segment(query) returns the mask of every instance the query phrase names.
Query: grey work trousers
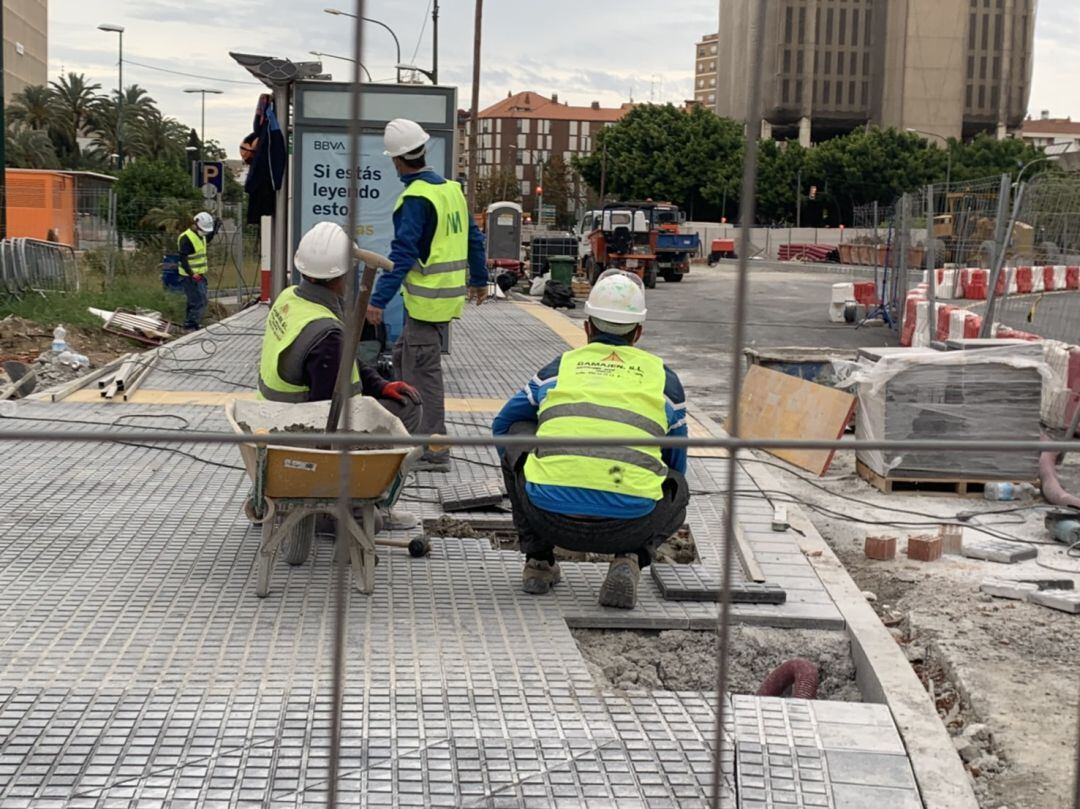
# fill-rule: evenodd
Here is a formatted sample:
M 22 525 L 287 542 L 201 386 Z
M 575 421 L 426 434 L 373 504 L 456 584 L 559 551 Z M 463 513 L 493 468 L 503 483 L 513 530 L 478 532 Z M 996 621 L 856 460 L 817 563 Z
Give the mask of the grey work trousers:
M 530 450 L 516 447 L 505 449 L 502 461 L 504 483 L 512 505 L 514 526 L 519 536 L 520 549 L 530 559 L 554 562 L 554 547 L 560 547 L 572 551 L 608 554 L 637 554 L 640 568 L 650 565 L 657 548 L 678 531 L 684 525 L 689 497 L 689 490 L 684 475 L 672 469 L 664 482 L 662 497 L 649 514 L 634 519 L 587 519 L 550 512 L 536 507 L 527 495 L 524 467 Z M 519 422 L 511 425 L 509 433 L 513 435 L 536 434 L 537 424 L 529 422 Z
M 417 389 L 420 395 L 423 408 L 422 416 L 416 433 L 421 435 L 446 434 L 444 381 L 441 363 L 442 335 L 448 327 L 448 323 L 434 323 L 416 320 L 406 315 L 404 329 L 393 350 L 395 373 L 398 378 Z M 427 454 L 440 460 L 449 456 L 448 452 Z
M 387 398 L 376 399 L 380 406 L 399 419 L 410 434 L 418 434 L 423 419 L 423 406 L 407 398 L 402 402 Z

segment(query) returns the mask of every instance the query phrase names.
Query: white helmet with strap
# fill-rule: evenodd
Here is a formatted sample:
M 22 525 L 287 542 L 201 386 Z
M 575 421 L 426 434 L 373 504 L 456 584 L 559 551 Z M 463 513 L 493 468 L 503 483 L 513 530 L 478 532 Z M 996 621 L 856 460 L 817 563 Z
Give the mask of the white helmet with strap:
M 398 157 L 418 158 L 424 153 L 424 149 L 431 136 L 417 123 L 408 119 L 399 118 L 390 121 L 385 127 L 384 136 L 385 155 L 393 158 Z
M 645 321 L 647 313 L 644 286 L 640 278 L 631 273 L 611 268 L 602 273 L 590 293 L 584 307 L 584 312 L 588 317 L 616 324 L 639 324 Z
M 209 213 L 204 211 L 195 215 L 194 220 L 195 224 L 200 231 L 205 234 L 208 234 L 212 232 L 214 228 L 214 217 Z

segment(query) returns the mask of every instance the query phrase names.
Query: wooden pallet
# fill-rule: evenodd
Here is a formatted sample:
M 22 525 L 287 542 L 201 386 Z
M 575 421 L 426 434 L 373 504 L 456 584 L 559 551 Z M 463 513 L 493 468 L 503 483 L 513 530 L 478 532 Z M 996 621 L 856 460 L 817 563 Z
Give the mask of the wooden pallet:
M 856 461 L 856 469 L 858 476 L 884 493 L 907 492 L 931 495 L 982 496 L 987 483 L 1003 482 L 1003 479 L 985 479 L 950 477 L 946 476 L 936 477 L 929 473 L 922 476 L 909 475 L 889 476 L 880 475 L 860 461 Z M 1029 481 L 1037 486 L 1038 481 Z

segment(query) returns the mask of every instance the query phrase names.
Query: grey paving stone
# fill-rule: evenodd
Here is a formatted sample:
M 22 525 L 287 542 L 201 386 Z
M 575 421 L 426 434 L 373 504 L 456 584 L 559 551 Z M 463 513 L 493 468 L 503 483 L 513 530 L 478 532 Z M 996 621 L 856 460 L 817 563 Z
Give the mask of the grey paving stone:
M 449 512 L 482 509 L 498 505 L 503 502 L 505 495 L 503 482 L 493 480 L 451 484 L 439 488 L 438 493 L 443 510 Z
M 1074 614 L 1080 614 L 1080 591 L 1052 590 L 1036 591 L 1028 593 L 1028 600 L 1032 603 L 1069 613 Z
M 1007 564 L 1012 564 L 1035 558 L 1038 553 L 1036 547 L 987 537 L 979 537 L 969 538 L 965 537 L 963 542 L 962 553 L 965 557 Z

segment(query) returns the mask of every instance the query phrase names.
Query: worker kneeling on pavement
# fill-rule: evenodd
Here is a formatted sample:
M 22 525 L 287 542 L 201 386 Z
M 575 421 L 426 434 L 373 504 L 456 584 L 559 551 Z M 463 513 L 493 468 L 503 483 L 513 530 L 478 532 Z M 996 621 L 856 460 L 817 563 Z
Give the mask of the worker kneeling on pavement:
M 342 352 L 345 348 L 344 297 L 347 272 L 354 270 L 356 256 L 363 257 L 366 251 L 358 250 L 343 228 L 333 222 L 320 222 L 301 239 L 293 262 L 303 278 L 299 285 L 287 287 L 277 298 L 268 314 L 261 355 L 258 398 L 278 402 L 299 403 L 332 399 Z M 352 393 L 374 397 L 412 433 L 419 427 L 422 415 L 419 393 L 407 383 L 386 381 L 373 367 L 355 362 L 352 371 Z
M 501 452 L 503 473 L 522 550 L 526 555 L 522 586 L 527 593 L 544 594 L 560 581 L 560 571 L 554 555 L 555 548 L 614 555 L 598 598 L 601 606 L 634 608 L 640 569 L 651 563 L 656 549 L 683 525 L 689 494 L 685 477 L 686 449 L 625 446 L 564 448 L 547 446 L 534 449 L 508 448 Z M 587 345 L 567 352 L 543 369 L 504 406 L 492 425 L 495 436 L 531 434 L 544 438 L 687 436 L 685 394 L 679 378 L 657 357 L 636 347 L 646 318 L 644 288 L 637 276 L 611 269 L 600 276 L 585 305 Z

